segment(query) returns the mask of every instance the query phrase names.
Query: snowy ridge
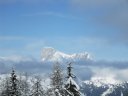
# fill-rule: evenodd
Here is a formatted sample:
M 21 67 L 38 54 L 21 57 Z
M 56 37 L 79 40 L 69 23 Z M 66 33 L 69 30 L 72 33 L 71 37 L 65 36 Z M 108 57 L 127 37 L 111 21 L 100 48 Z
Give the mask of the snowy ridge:
M 84 60 L 90 60 L 91 58 L 90 54 L 87 53 L 87 52 L 75 54 L 66 54 L 62 52 L 58 51 L 53 48 L 49 47 L 45 48 L 43 48 L 41 55 L 42 61 L 62 61 L 66 60 L 71 61 Z
M 92 77 L 91 80 L 87 80 L 83 82 L 87 84 L 92 84 L 98 87 L 100 87 L 104 85 L 104 86 L 113 85 L 117 85 L 123 83 L 121 81 L 115 80 L 112 78 L 106 78 L 96 77 Z
M 127 96 L 128 92 L 128 82 L 118 81 L 115 80 L 114 83 L 112 79 L 112 82 L 107 82 L 110 80 L 102 79 L 98 79 L 100 78 L 96 79 L 95 77 L 95 79 L 83 81 L 83 83 L 81 87 L 83 93 L 87 94 L 87 96 Z

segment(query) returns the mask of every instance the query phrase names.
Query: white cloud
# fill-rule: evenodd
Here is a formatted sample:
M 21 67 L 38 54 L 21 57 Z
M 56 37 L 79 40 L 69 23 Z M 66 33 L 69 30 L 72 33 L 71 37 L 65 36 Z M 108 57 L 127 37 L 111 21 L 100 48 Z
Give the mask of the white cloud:
M 25 61 L 33 61 L 33 59 L 29 57 L 25 57 L 16 55 L 10 55 L 12 56 L 4 57 L 0 57 L 0 60 L 13 62 L 18 63 L 22 61 L 22 62 Z

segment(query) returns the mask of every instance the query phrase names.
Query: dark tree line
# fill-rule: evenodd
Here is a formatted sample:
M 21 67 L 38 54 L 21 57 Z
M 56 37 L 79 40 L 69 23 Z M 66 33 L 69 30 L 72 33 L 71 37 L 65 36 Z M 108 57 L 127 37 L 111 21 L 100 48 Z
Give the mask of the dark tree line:
M 50 86 L 46 88 L 43 87 L 42 82 L 42 78 L 39 76 L 37 76 L 31 79 L 31 83 L 30 80 L 29 78 L 28 80 L 28 76 L 26 73 L 24 76 L 20 75 L 16 75 L 16 73 L 14 69 L 12 69 L 10 76 L 5 78 L 1 81 L 3 83 L 0 86 L 0 96 L 82 96 L 79 90 L 79 88 L 75 81 L 73 80 L 75 77 L 72 73 L 72 68 L 70 63 L 68 67 L 67 68 L 67 76 L 66 80 L 62 69 L 60 64 L 59 63 L 55 63 L 53 67 L 53 70 L 50 76 Z

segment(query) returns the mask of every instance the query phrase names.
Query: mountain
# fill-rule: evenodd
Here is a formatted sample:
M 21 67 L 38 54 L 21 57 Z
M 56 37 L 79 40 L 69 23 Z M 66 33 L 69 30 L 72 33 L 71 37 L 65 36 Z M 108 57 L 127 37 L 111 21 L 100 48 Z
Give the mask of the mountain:
M 112 84 L 113 83 L 107 82 L 105 81 L 107 80 L 100 80 L 98 79 L 96 80 L 92 81 L 94 80 L 90 80 L 84 81 L 81 85 L 81 92 L 85 94 L 87 95 L 85 96 L 128 96 L 128 82 L 116 82 Z
M 80 53 L 70 54 L 66 54 L 62 52 L 58 51 L 53 48 L 49 47 L 45 47 L 47 48 L 43 48 L 41 55 L 42 61 L 44 62 L 49 61 L 47 62 L 51 61 L 49 62 L 58 61 L 62 62 L 65 61 L 73 61 L 86 60 L 90 60 L 91 58 L 90 54 L 86 53 L 88 52 Z

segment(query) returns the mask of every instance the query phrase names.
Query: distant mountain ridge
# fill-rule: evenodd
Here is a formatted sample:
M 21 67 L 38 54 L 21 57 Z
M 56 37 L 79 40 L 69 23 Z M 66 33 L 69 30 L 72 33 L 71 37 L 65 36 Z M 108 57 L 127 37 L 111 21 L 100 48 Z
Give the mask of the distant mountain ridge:
M 62 62 L 66 60 L 68 61 L 72 61 L 85 60 L 90 60 L 91 58 L 90 54 L 86 53 L 88 52 L 80 53 L 70 54 L 66 54 L 62 52 L 58 51 L 53 48 L 49 47 L 45 47 L 47 48 L 43 48 L 41 55 L 41 60 L 44 61 L 62 61 Z
M 114 84 L 106 83 L 104 80 L 104 82 L 101 80 L 97 80 L 93 81 L 87 80 L 89 81 L 84 81 L 81 85 L 81 92 L 85 94 L 87 95 L 85 96 L 128 96 L 128 82 L 119 82 Z M 99 85 L 100 83 L 100 87 Z

